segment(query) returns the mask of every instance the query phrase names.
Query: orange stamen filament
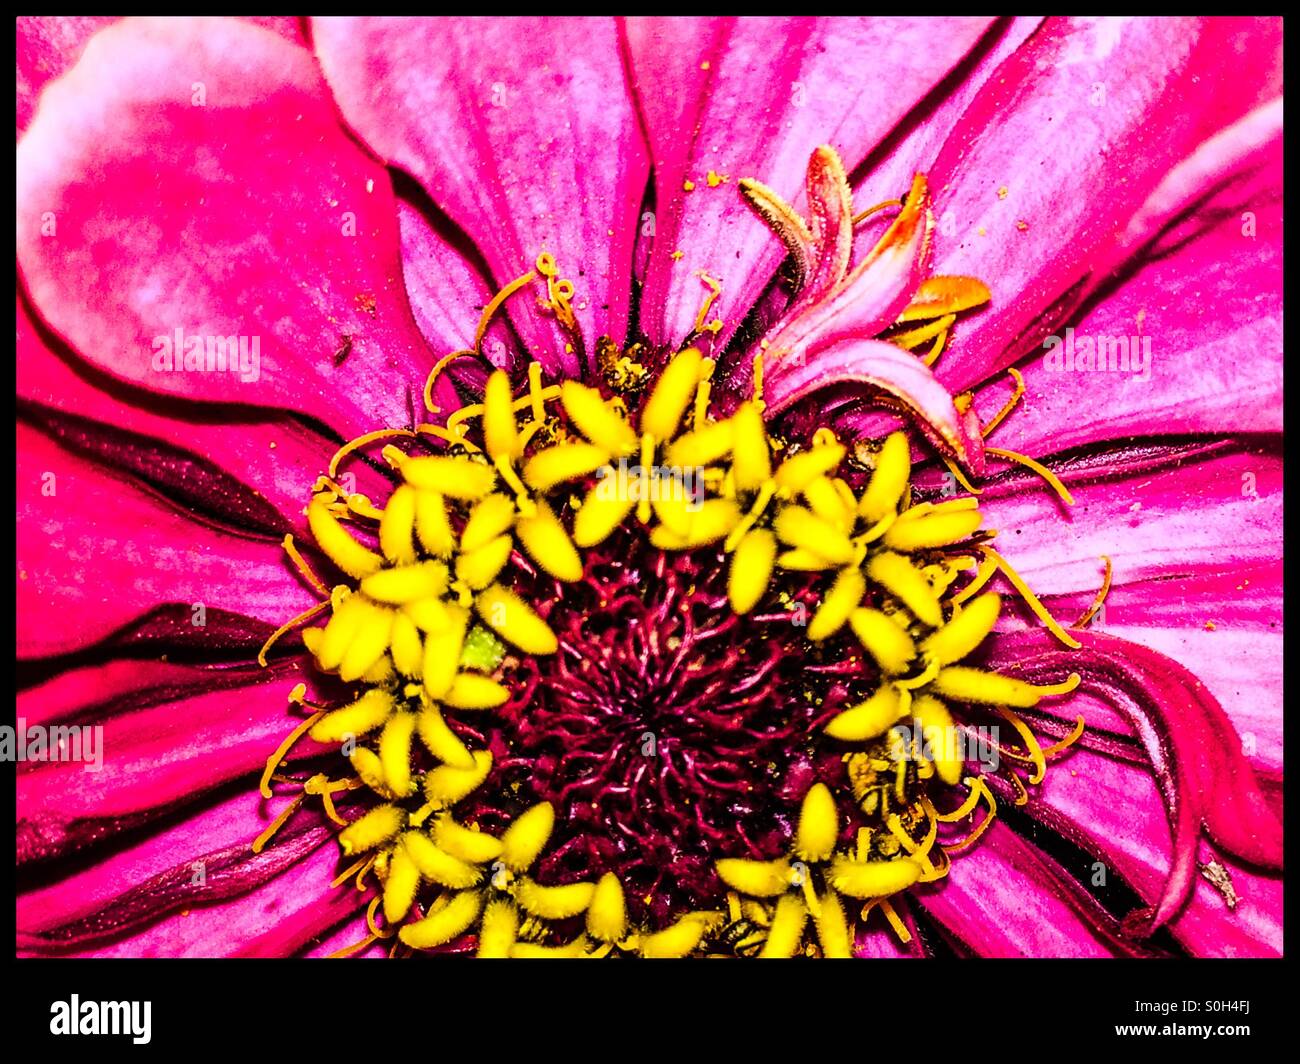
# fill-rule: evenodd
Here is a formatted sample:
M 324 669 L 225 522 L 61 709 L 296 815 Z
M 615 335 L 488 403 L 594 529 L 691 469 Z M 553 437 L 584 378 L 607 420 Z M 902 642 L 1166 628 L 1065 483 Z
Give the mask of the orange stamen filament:
M 1096 616 L 1101 609 L 1106 599 L 1111 586 L 1113 574 L 1113 567 L 1111 559 L 1107 556 L 1101 556 L 1105 566 L 1105 572 L 1102 584 L 1095 596 L 1091 605 L 1071 627 L 1075 629 L 1083 629 Z
M 982 437 L 987 438 L 1018 405 L 1025 391 L 1025 386 L 1022 374 L 1015 367 L 1008 370 L 1015 382 L 1015 389 L 1012 395 L 999 411 L 981 430 Z

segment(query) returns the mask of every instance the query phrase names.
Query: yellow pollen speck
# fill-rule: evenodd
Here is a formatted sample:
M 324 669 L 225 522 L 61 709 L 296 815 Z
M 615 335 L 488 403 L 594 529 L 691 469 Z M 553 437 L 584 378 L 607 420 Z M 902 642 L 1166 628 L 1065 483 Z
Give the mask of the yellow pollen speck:
M 688 179 L 683 181 L 683 190 L 686 192 L 690 192 L 694 190 L 695 186 L 694 182 Z

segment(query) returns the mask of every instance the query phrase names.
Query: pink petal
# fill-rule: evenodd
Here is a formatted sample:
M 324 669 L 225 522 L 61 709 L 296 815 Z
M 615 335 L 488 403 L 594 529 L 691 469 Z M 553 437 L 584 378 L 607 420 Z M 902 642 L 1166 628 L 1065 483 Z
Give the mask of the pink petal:
M 951 74 L 917 105 L 876 150 L 861 169 L 862 177 L 855 185 L 855 202 L 865 206 L 899 195 L 909 187 L 915 172 L 929 173 L 946 138 L 951 134 L 962 114 L 1000 65 L 1037 30 L 1043 21 L 1041 17 L 1017 17 L 1000 20 L 976 45 Z M 880 232 L 869 221 L 860 227 L 854 250 L 860 255 L 865 255 Z
M 642 326 L 653 341 L 676 345 L 690 333 L 705 292 L 696 271 L 702 270 L 721 281 L 723 293 L 718 309 L 726 326 L 716 339 L 722 346 L 771 279 L 785 253 L 770 229 L 744 204 L 735 184 L 742 177 L 755 177 L 802 211 L 804 174 L 811 152 L 823 142 L 836 147 L 850 172 L 918 101 L 956 65 L 991 23 L 984 18 L 955 18 L 937 22 L 922 18 L 689 20 L 664 18 L 627 20 L 625 34 L 637 96 L 654 158 L 656 203 L 654 244 L 643 297 Z M 710 170 L 729 179 L 713 188 L 706 181 Z M 696 185 L 692 192 L 683 191 L 687 179 Z
M 318 475 L 323 472 L 337 445 L 290 416 L 248 419 L 240 413 L 169 402 L 114 381 L 77 358 L 33 319 L 21 298 L 16 309 L 17 391 L 26 418 L 82 453 L 131 475 L 184 506 L 247 529 L 272 534 L 305 529 L 303 510 Z M 364 463 L 352 463 L 347 469 L 355 475 L 358 491 L 378 500 L 387 496 L 390 482 Z M 230 423 L 212 422 L 212 416 L 232 418 Z
M 998 637 L 992 659 L 999 667 L 1035 683 L 1073 671 L 1082 677 L 1081 688 L 1103 698 L 1129 717 L 1148 756 L 1161 792 L 1172 833 L 1172 861 L 1162 893 L 1150 910 L 1130 916 L 1130 925 L 1146 933 L 1166 923 L 1185 902 L 1195 871 L 1196 844 L 1202 831 L 1232 854 L 1270 869 L 1282 866 L 1282 829 L 1243 753 L 1237 735 L 1220 706 L 1195 676 L 1173 661 L 1143 647 L 1094 632 L 1077 633 L 1082 650 L 1064 651 L 1045 630 Z
M 23 658 L 68 652 L 95 642 L 162 607 L 172 607 L 189 621 L 196 603 L 207 608 L 209 627 L 177 625 L 179 638 L 210 645 L 221 615 L 234 614 L 257 621 L 262 636 L 314 603 L 314 598 L 287 567 L 279 542 L 241 537 L 196 521 L 128 481 L 116 479 L 101 468 L 72 454 L 43 434 L 20 423 L 18 430 L 17 584 L 19 617 L 18 654 Z
M 1282 431 L 1282 223 L 1280 199 L 1272 204 L 1253 204 L 1258 236 L 1245 236 L 1239 211 L 1205 234 L 1141 266 L 1067 331 L 1061 330 L 1050 343 L 1020 366 L 1027 390 L 1025 400 L 989 441 L 999 446 L 1039 456 L 1083 445 L 1140 435 L 1223 434 Z M 1010 392 L 1001 380 L 979 390 L 975 405 L 989 418 Z M 1099 370 L 1081 369 L 1085 342 L 1094 353 L 1105 342 Z M 1082 408 L 1090 412 L 1086 419 L 1076 415 Z
M 1117 945 L 1097 926 L 1103 918 L 1082 887 L 1073 883 L 1065 871 L 996 821 L 973 848 L 954 857 L 948 876 L 931 887 L 917 890 L 917 899 L 929 915 L 980 957 L 1111 957 Z
M 1270 447 L 1253 444 L 1139 444 L 1049 463 L 1073 493 L 1077 505 L 1066 508 L 1034 475 L 1012 470 L 988 485 L 980 502 L 986 527 L 1000 530 L 995 544 L 1039 595 L 1090 594 L 1099 585 L 1100 557 L 1112 558 L 1117 583 L 1165 581 L 1170 595 L 1179 592 L 1175 581 L 1187 573 L 1271 562 L 1281 555 L 1281 460 Z
M 348 437 L 384 424 L 407 424 L 431 361 L 409 312 L 401 280 L 394 201 L 387 175 L 339 127 L 328 93 L 307 51 L 269 32 L 236 20 L 127 20 L 97 34 L 75 67 L 47 88 L 38 114 L 18 147 L 18 259 L 32 302 L 44 320 L 86 359 L 119 378 L 165 394 L 291 409 L 314 415 Z M 179 328 L 187 339 L 236 336 L 259 345 L 257 372 L 205 371 L 167 370 L 162 356 Z
M 481 250 L 496 284 L 503 285 L 532 269 L 539 252 L 550 252 L 577 290 L 572 304 L 590 356 L 595 338 L 608 334 L 621 344 L 626 331 L 631 285 L 631 259 L 647 172 L 645 152 L 631 103 L 627 98 L 614 23 L 607 20 L 432 20 L 314 19 L 315 48 L 346 120 L 383 159 L 410 172 Z M 507 307 L 530 355 L 571 375 L 579 370 L 577 356 L 564 353 L 565 335 L 536 308 L 534 294 L 524 292 Z
M 802 361 L 793 356 L 775 366 L 765 381 L 765 393 L 770 414 L 776 414 L 823 387 L 853 382 L 868 385 L 903 403 L 917 416 L 921 425 L 940 445 L 977 469 L 983 464 L 982 442 L 956 410 L 951 396 L 934 378 L 928 367 L 912 353 L 892 344 L 877 340 L 845 340 L 822 350 L 814 350 Z
M 993 286 L 993 304 L 956 332 L 938 374 L 954 391 L 970 386 L 1010 362 L 1055 325 L 1076 302 L 1091 269 L 1111 266 L 1108 256 L 1115 239 L 1169 170 L 1202 140 L 1264 99 L 1270 77 L 1249 62 L 1231 63 L 1227 50 L 1267 36 L 1270 29 L 1242 20 L 1214 20 L 1110 19 L 1050 21 L 1004 63 L 960 120 L 930 174 L 935 192 L 939 232 L 935 272 L 980 276 Z
M 1149 901 L 1156 901 L 1169 873 L 1170 835 L 1156 783 L 1147 770 L 1080 750 L 1049 770 L 1043 783 L 1032 791 L 1027 811 L 1086 846 L 1088 850 L 1102 858 L 1108 875 L 1118 875 Z M 1281 953 L 1281 880 L 1249 872 L 1239 864 L 1215 855 L 1215 859 L 1231 866 L 1230 875 L 1241 902 L 1236 910 L 1228 910 L 1223 897 L 1200 875 L 1186 906 L 1169 922 L 1170 931 L 1196 956 L 1255 956 Z
M 76 716 L 59 722 L 103 729 L 98 740 L 99 766 L 83 761 L 26 761 L 17 776 L 18 859 L 21 863 L 66 853 L 184 805 L 217 786 L 261 769 L 267 758 L 301 719 L 288 713 L 287 694 L 304 676 L 300 660 L 268 670 L 246 669 L 232 674 L 194 669 L 183 686 L 132 694 L 125 706 L 97 702 L 81 708 Z M 304 738 L 292 751 L 295 758 L 321 753 L 325 748 Z
M 114 17 L 96 16 L 23 16 L 16 20 L 16 123 L 19 136 L 31 121 L 40 91 L 47 82 L 62 73 L 75 62 L 88 39 L 99 29 L 115 21 Z

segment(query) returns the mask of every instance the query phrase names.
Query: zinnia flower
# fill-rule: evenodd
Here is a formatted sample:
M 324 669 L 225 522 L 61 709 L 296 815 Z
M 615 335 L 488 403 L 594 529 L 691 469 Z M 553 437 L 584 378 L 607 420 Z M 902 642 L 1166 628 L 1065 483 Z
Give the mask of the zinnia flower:
M 383 955 L 433 950 L 498 955 L 1257 955 L 1281 951 L 1281 187 L 1280 23 L 1272 19 L 877 19 L 855 20 L 20 20 L 18 57 L 19 725 L 65 739 L 102 734 L 102 766 L 31 753 L 18 774 L 19 952 L 106 955 Z

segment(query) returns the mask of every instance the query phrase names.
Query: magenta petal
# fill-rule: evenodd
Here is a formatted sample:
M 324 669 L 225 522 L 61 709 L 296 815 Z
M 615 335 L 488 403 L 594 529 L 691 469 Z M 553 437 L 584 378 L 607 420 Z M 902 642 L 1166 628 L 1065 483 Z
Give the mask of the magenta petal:
M 480 249 L 496 282 L 501 286 L 532 269 L 539 252 L 548 251 L 577 289 L 572 308 L 588 345 L 605 333 L 622 343 L 626 330 L 631 289 L 631 261 L 648 166 L 639 128 L 627 94 L 615 27 L 611 20 L 431 20 L 327 18 L 313 21 L 313 42 L 346 120 L 382 158 L 409 171 Z M 508 310 L 532 356 L 573 375 L 579 363 L 563 350 L 566 339 L 550 317 L 542 317 L 530 292 L 510 302 Z
M 1063 649 L 1044 630 L 999 637 L 993 657 L 995 663 L 1032 682 L 1072 671 L 1082 676 L 1082 688 L 1102 697 L 1130 718 L 1146 751 L 1163 796 L 1172 834 L 1173 858 L 1163 892 L 1151 910 L 1132 916 L 1131 925 L 1145 934 L 1167 922 L 1185 902 L 1195 872 L 1196 844 L 1202 829 L 1229 852 L 1268 869 L 1282 866 L 1282 829 L 1242 751 L 1240 739 L 1218 703 L 1193 674 L 1171 660 L 1144 647 L 1090 631 L 1076 633 L 1084 649 L 1072 652 Z
M 1079 749 L 1058 767 L 1050 768 L 1043 784 L 1032 793 L 1027 812 L 1079 843 L 1102 860 L 1110 875 L 1117 874 L 1150 902 L 1159 897 L 1169 871 L 1170 835 L 1157 785 L 1146 766 L 1129 765 Z M 1225 857 L 1213 855 L 1229 872 L 1239 903 L 1229 910 L 1223 897 L 1200 875 L 1186 906 L 1168 924 L 1171 933 L 1196 956 L 1260 956 L 1281 952 L 1281 878 L 1262 876 Z
M 76 61 L 89 38 L 101 28 L 115 21 L 114 17 L 91 16 L 62 17 L 58 16 L 23 16 L 16 19 L 16 124 L 19 135 L 27 127 L 34 112 L 39 92 L 48 81 L 62 73 Z
M 1063 330 L 1049 342 L 1053 345 L 1020 365 L 1027 391 L 1026 400 L 989 442 L 1027 454 L 1044 455 L 1083 445 L 1150 434 L 1233 434 L 1282 431 L 1282 215 L 1280 202 L 1249 205 L 1255 228 L 1244 235 L 1240 209 L 1207 233 L 1147 263 L 1096 304 L 1069 332 Z M 1010 393 L 1001 380 L 978 390 L 975 404 L 989 417 Z M 1103 340 L 1102 370 L 1084 368 L 1084 350 L 1094 353 Z M 1080 408 L 1091 411 L 1087 419 L 1076 416 Z
M 411 401 L 432 363 L 407 306 L 401 279 L 394 201 L 388 176 L 343 131 L 309 52 L 267 31 L 237 20 L 127 20 L 98 33 L 74 68 L 47 88 L 36 118 L 18 146 L 18 259 L 32 302 L 42 317 L 86 359 L 121 379 L 170 395 L 293 409 L 318 417 L 346 436 L 410 419 Z M 213 368 L 166 368 L 179 329 L 185 350 L 212 339 Z M 240 373 L 219 366 L 215 340 L 242 337 L 246 348 Z
M 134 696 L 123 709 L 97 701 L 68 721 L 103 728 L 100 766 L 70 761 L 29 761 L 17 777 L 18 861 L 42 859 L 76 849 L 126 826 L 133 826 L 178 806 L 219 785 L 257 770 L 299 720 L 287 712 L 286 693 L 302 677 L 297 663 L 268 670 L 243 670 L 235 676 L 195 670 L 184 686 Z M 292 751 L 296 757 L 318 754 L 325 748 L 305 739 Z
M 956 332 L 938 374 L 955 391 L 971 386 L 1023 353 L 1024 347 L 1055 326 L 1078 298 L 1091 270 L 1110 267 L 1109 250 L 1127 222 L 1170 170 L 1204 138 L 1255 105 L 1269 78 L 1249 62 L 1230 63 L 1224 51 L 1240 39 L 1252 40 L 1259 27 L 1230 20 L 1203 23 L 1171 19 L 1051 20 L 1007 60 L 961 118 L 931 173 L 940 235 L 935 271 L 983 277 L 992 287 L 993 303 Z
M 917 897 L 929 915 L 980 957 L 1108 957 L 1118 950 L 1114 934 L 1107 934 L 1105 916 L 1087 894 L 1060 867 L 996 821 L 975 847 L 954 859 L 947 877 Z
M 237 536 L 200 523 L 137 487 L 68 452 L 37 430 L 18 425 L 17 584 L 20 658 L 67 652 L 94 643 L 163 605 L 176 604 L 188 614 L 199 603 L 212 613 L 235 613 L 262 623 L 264 634 L 315 603 L 313 598 L 286 565 L 279 542 Z M 193 642 L 206 641 L 205 628 L 193 626 L 188 638 Z
M 853 381 L 877 389 L 908 407 L 920 424 L 942 447 L 979 473 L 983 463 L 983 445 L 978 433 L 971 433 L 969 423 L 958 414 L 951 395 L 937 382 L 928 367 L 912 353 L 890 343 L 868 339 L 852 339 L 812 352 L 803 360 L 792 356 L 775 364 L 768 372 L 764 387 L 770 413 L 776 414 L 821 388 Z
M 331 830 L 317 826 L 287 827 L 259 854 L 253 854 L 249 842 L 263 828 L 254 795 L 242 795 L 70 879 L 20 899 L 18 911 L 19 947 L 26 952 L 112 957 L 238 956 L 285 956 L 293 954 L 364 905 L 365 897 L 350 886 L 330 888 L 339 858 Z
M 1066 509 L 1040 480 L 1017 469 L 989 483 L 980 501 L 986 527 L 998 529 L 1000 548 L 1038 594 L 1091 593 L 1098 588 L 1102 555 L 1112 558 L 1117 583 L 1175 581 L 1190 571 L 1272 562 L 1281 554 L 1281 460 L 1267 448 L 1247 444 L 1134 444 L 1107 452 L 1050 463 L 1074 494 L 1076 505 Z
M 836 148 L 850 171 L 938 81 L 950 71 L 991 23 L 984 18 L 899 18 L 859 19 L 631 19 L 624 25 L 632 75 L 654 158 L 656 202 L 654 243 L 643 298 L 642 326 L 654 342 L 679 343 L 690 333 L 705 292 L 695 271 L 703 270 L 720 281 L 724 290 L 718 309 L 726 325 L 717 342 L 724 343 L 771 279 L 784 254 L 779 241 L 743 201 L 735 183 L 745 176 L 759 179 L 803 213 L 805 168 L 814 149 L 825 142 Z M 710 188 L 709 171 L 729 180 Z

